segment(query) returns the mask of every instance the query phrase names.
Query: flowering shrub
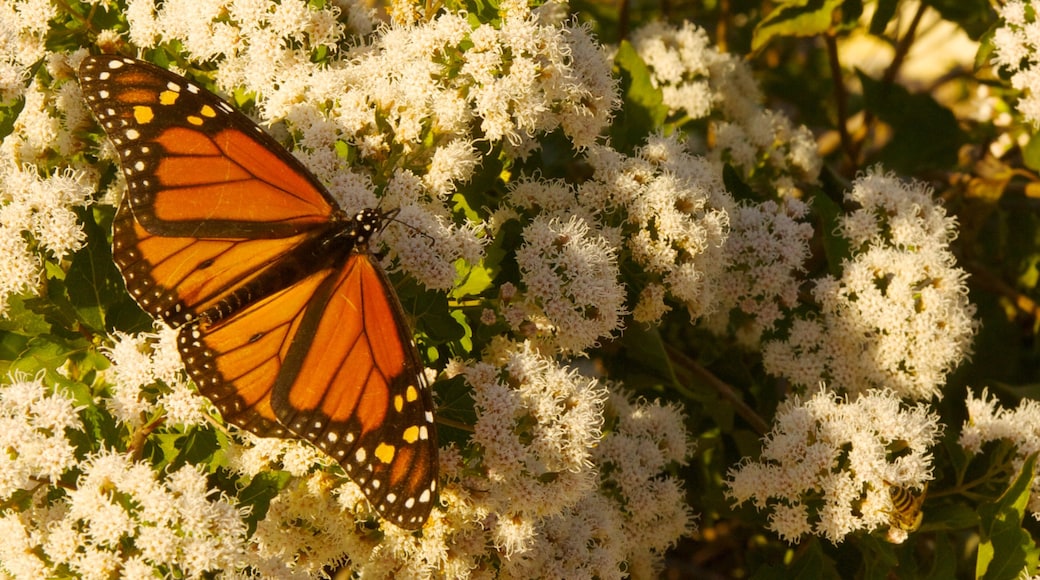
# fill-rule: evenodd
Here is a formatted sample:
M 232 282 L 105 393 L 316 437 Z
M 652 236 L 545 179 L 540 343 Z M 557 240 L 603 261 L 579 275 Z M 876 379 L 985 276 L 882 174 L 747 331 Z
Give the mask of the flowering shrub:
M 910 575 L 953 552 L 945 572 L 1037 575 L 1038 548 L 1023 515 L 1040 518 L 1036 385 L 1038 183 L 1035 9 L 1026 1 L 962 9 L 839 3 L 704 4 L 682 18 L 575 2 L 393 3 L 212 0 L 64 2 L 14 0 L 0 10 L 0 441 L 0 577 L 300 577 L 609 578 L 679 575 Z M 155 62 L 218 94 L 251 117 L 306 166 L 348 213 L 367 207 L 397 212 L 372 243 L 401 300 L 434 393 L 440 442 L 437 494 L 430 519 L 415 533 L 385 522 L 334 460 L 300 439 L 261 438 L 228 425 L 185 374 L 174 330 L 150 319 L 128 295 L 110 248 L 114 208 L 127 190 L 116 151 L 85 106 L 77 75 L 81 61 L 103 51 Z

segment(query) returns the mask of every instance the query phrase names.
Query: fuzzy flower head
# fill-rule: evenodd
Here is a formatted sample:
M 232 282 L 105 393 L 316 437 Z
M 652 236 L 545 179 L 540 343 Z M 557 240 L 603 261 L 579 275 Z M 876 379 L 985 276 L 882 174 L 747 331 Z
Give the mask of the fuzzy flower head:
M 672 467 L 685 464 L 692 450 L 685 431 L 683 413 L 678 406 L 641 401 L 635 402 L 617 385 L 608 385 L 610 393 L 606 406 L 609 433 L 595 449 L 594 460 L 600 470 L 603 489 L 616 490 L 616 495 L 607 494 L 612 502 L 624 501 L 624 509 L 620 511 L 629 571 L 635 578 L 649 578 L 659 576 L 659 557 L 676 539 L 692 531 L 694 517 L 686 503 L 684 490 L 678 478 L 663 475 Z
M 523 320 L 532 320 L 552 333 L 557 349 L 563 352 L 580 352 L 596 344 L 600 338 L 610 336 L 620 325 L 624 310 L 625 290 L 618 280 L 619 274 L 614 249 L 605 239 L 592 233 L 586 223 L 574 217 L 565 222 L 538 217 L 523 231 L 524 243 L 515 254 L 525 291 L 521 307 L 526 315 Z
M 742 176 L 760 186 L 763 191 L 776 192 L 783 196 L 795 193 L 797 184 L 803 181 L 814 182 L 822 165 L 812 133 L 806 127 L 796 126 L 782 114 L 764 108 L 762 95 L 748 65 L 739 57 L 721 52 L 711 45 L 706 31 L 688 21 L 677 27 L 656 20 L 633 32 L 632 44 L 649 69 L 651 83 L 661 91 L 663 103 L 671 114 L 688 120 L 709 119 L 714 137 L 711 149 L 702 151 L 700 141 L 690 140 L 694 151 L 708 153 L 713 160 L 727 163 L 741 172 Z
M 103 350 L 113 365 L 106 371 L 112 386 L 112 395 L 109 401 L 109 409 L 118 419 L 131 426 L 139 427 L 158 406 L 164 410 L 168 422 L 184 426 L 199 425 L 204 421 L 205 412 L 210 406 L 209 402 L 188 385 L 184 378 L 183 367 L 176 343 L 178 331 L 161 325 L 157 332 L 132 335 L 116 332 L 112 338 L 112 345 Z
M 464 375 L 471 386 L 478 414 L 473 441 L 485 450 L 483 460 L 490 481 L 503 491 L 493 496 L 504 503 L 494 506 L 504 522 L 509 520 L 507 514 L 550 515 L 573 503 L 594 487 L 594 473 L 591 469 L 591 451 L 600 434 L 604 391 L 598 383 L 539 354 L 526 344 L 505 353 L 501 371 L 490 363 L 479 363 L 467 369 Z
M 1011 0 L 997 10 L 1004 22 L 994 32 L 992 40 L 994 48 L 993 56 L 995 64 L 1010 74 L 1011 86 L 1023 92 L 1017 107 L 1024 117 L 1036 126 L 1040 126 L 1040 99 L 1036 87 L 1040 86 L 1040 72 L 1037 68 L 1037 51 L 1040 45 L 1036 31 L 1037 27 L 1037 19 L 1035 9 L 1032 3 L 1019 0 Z
M 0 45 L 0 103 L 7 105 L 13 102 L 24 94 L 25 88 L 24 80 L 28 77 L 32 68 L 38 64 L 48 52 L 46 42 L 49 36 L 51 20 L 57 16 L 58 6 L 44 0 L 25 0 L 17 2 L 6 2 L 0 9 L 0 38 L 4 38 Z
M 985 444 L 994 441 L 1000 441 L 1014 447 L 1014 455 L 1010 466 L 1013 473 L 1020 472 L 1029 456 L 1040 451 L 1040 402 L 1025 397 L 1014 410 L 1000 407 L 996 398 L 989 395 L 986 388 L 978 398 L 969 390 L 966 402 L 969 417 L 962 428 L 958 442 L 967 452 L 975 454 L 982 452 Z M 1040 475 L 1034 473 L 1027 510 L 1033 515 L 1034 519 L 1040 520 Z
M 87 206 L 94 188 L 82 174 L 70 169 L 44 177 L 34 167 L 27 165 L 19 167 L 7 160 L 0 163 L 0 252 L 5 258 L 0 264 L 0 314 L 5 313 L 8 296 L 34 289 L 43 275 L 44 261 L 62 260 L 80 248 L 86 237 L 75 213 L 75 208 Z
M 42 373 L 31 379 L 18 373 L 9 376 L 6 384 L 0 385 L 0 448 L 7 450 L 0 454 L 0 501 L 6 502 L 16 490 L 31 488 L 30 480 L 35 479 L 55 482 L 76 463 L 75 449 L 65 430 L 82 428 L 72 400 L 62 393 L 45 385 Z
M 768 512 L 770 529 L 790 543 L 796 543 L 805 534 L 819 535 L 837 544 L 851 533 L 874 530 L 892 523 L 891 486 L 920 491 L 932 477 L 930 448 L 937 443 L 940 433 L 938 418 L 923 404 L 908 408 L 901 406 L 900 399 L 890 391 L 871 391 L 852 401 L 836 397 L 825 388 L 806 400 L 796 398 L 785 403 L 778 410 L 773 429 L 766 437 L 760 458 L 756 462 L 748 459 L 729 471 L 727 495 L 737 506 L 749 501 L 759 510 Z
M 696 119 L 708 116 L 713 106 L 712 90 L 708 81 L 709 65 L 716 51 L 710 44 L 710 40 L 704 30 L 689 22 L 684 22 L 681 27 L 674 27 L 659 21 L 655 21 L 635 30 L 630 42 L 646 63 L 650 71 L 651 84 L 662 91 L 663 102 L 669 109 L 669 115 L 681 111 L 690 118 Z
M 453 363 L 451 372 L 461 374 L 473 390 L 477 415 L 472 444 L 463 454 L 479 453 L 467 462 L 452 449 L 441 462 L 448 481 L 442 492 L 446 511 L 435 510 L 433 518 L 460 518 L 464 512 L 478 517 L 483 542 L 464 526 L 453 529 L 458 541 L 449 553 L 462 554 L 464 545 L 488 554 L 505 577 L 585 577 L 622 578 L 623 569 L 636 577 L 648 577 L 658 570 L 665 550 L 693 526 L 680 481 L 669 473 L 685 461 L 689 450 L 681 412 L 675 407 L 632 400 L 619 386 L 590 379 L 552 359 L 535 353 L 529 344 L 504 345 L 487 362 Z
M 840 221 L 840 231 L 851 243 L 853 254 L 844 264 L 840 280 L 827 276 L 817 280 L 812 293 L 821 310 L 813 317 L 795 319 L 787 339 L 766 343 L 763 357 L 768 371 L 810 389 L 826 378 L 852 394 L 873 388 L 890 388 L 906 398 L 923 399 L 938 395 L 947 374 L 971 353 L 971 341 L 978 324 L 973 318 L 975 307 L 968 302 L 964 271 L 957 267 L 948 246 L 953 237 L 953 222 L 922 185 L 908 185 L 875 169 L 858 179 L 848 197 L 862 207 Z
M 809 206 L 797 199 L 788 197 L 777 201 L 768 201 L 757 204 L 743 204 L 737 209 L 732 224 L 732 230 L 726 244 L 729 265 L 727 274 L 718 278 L 719 309 L 705 320 L 706 327 L 719 334 L 732 333 L 744 346 L 753 347 L 759 343 L 763 332 L 770 330 L 786 311 L 797 306 L 802 273 L 810 253 L 809 244 L 813 234 L 812 224 L 807 222 Z
M 618 215 L 625 245 L 636 265 L 646 272 L 649 282 L 663 287 L 669 297 L 682 303 L 694 319 L 711 311 L 716 305 L 715 287 L 725 268 L 724 247 L 735 205 L 722 182 L 721 167 L 703 158 L 689 155 L 674 137 L 654 136 L 630 158 L 607 148 L 594 148 L 587 157 L 594 170 L 594 177 L 579 187 L 578 194 L 589 206 Z M 637 304 L 635 312 L 660 314 L 661 308 L 644 308 Z M 654 318 L 638 322 L 654 322 Z
M 237 508 L 226 497 L 216 497 L 208 487 L 205 475 L 192 466 L 181 467 L 160 479 L 150 466 L 132 461 L 123 454 L 104 452 L 95 455 L 79 465 L 81 474 L 73 488 L 68 490 L 56 504 L 48 507 L 38 506 L 36 516 L 23 521 L 13 514 L 4 515 L 0 528 L 28 534 L 27 542 L 0 543 L 0 565 L 10 570 L 12 561 L 21 569 L 28 568 L 28 561 L 42 554 L 56 567 L 67 567 L 84 578 L 108 578 L 124 565 L 152 572 L 157 569 L 176 570 L 188 577 L 199 577 L 207 571 L 240 569 L 246 549 L 246 527 Z M 19 555 L 18 548 L 31 547 Z

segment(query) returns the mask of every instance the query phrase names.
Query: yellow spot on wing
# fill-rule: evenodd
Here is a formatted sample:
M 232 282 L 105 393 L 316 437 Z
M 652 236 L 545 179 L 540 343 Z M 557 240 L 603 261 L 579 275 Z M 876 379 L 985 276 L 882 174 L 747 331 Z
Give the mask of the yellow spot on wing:
M 187 121 L 192 124 L 197 126 L 201 126 L 203 123 L 203 119 L 197 116 L 191 115 L 187 116 Z
M 418 396 L 418 392 L 416 388 L 410 385 L 407 389 L 406 394 L 407 401 L 410 402 L 417 400 Z
M 147 124 L 155 117 L 151 107 L 145 106 L 133 106 L 133 116 L 138 124 Z
M 203 105 L 203 106 L 200 110 L 200 112 L 203 116 L 212 118 L 216 116 L 216 112 L 211 107 L 207 105 Z
M 397 412 L 401 412 L 403 408 L 403 398 L 399 395 L 394 396 L 394 406 Z
M 403 440 L 407 443 L 411 444 L 418 440 L 419 436 L 419 430 L 418 426 L 411 426 L 404 431 L 403 436 Z
M 171 105 L 175 103 L 179 96 L 179 93 L 169 90 L 167 90 L 160 93 L 159 98 L 159 102 L 163 105 Z
M 395 454 L 395 446 L 384 443 L 380 443 L 375 450 L 375 456 L 384 463 L 389 464 L 392 460 Z

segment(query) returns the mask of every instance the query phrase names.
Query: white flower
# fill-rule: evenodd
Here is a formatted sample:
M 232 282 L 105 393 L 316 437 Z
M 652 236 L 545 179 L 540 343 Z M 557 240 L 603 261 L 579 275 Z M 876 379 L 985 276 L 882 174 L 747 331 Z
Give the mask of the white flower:
M 784 403 L 775 416 L 773 430 L 766 436 L 760 460 L 746 460 L 729 470 L 727 496 L 737 505 L 750 501 L 760 510 L 769 510 L 769 528 L 789 543 L 796 543 L 804 534 L 813 533 L 838 544 L 850 533 L 873 530 L 890 523 L 891 507 L 889 487 L 893 485 L 920 490 L 932 477 L 930 448 L 937 443 L 940 433 L 938 418 L 923 403 L 909 409 L 901 407 L 899 398 L 890 391 L 869 391 L 853 401 L 837 398 L 824 388 L 805 401 L 795 398 Z
M 964 271 L 957 267 L 948 246 L 953 237 L 953 221 L 922 187 L 905 184 L 875 168 L 857 180 L 849 196 L 862 207 L 839 221 L 841 230 L 851 243 L 853 255 L 844 265 L 840 280 L 827 276 L 817 280 L 812 292 L 820 311 L 808 317 L 796 319 L 786 338 L 765 343 L 763 359 L 769 373 L 784 377 L 809 390 L 824 379 L 846 392 L 855 393 L 874 388 L 890 388 L 906 398 L 923 399 L 938 395 L 947 374 L 971 353 L 971 340 L 978 323 L 972 319 L 976 308 L 968 302 Z
M 625 290 L 618 280 L 619 275 L 615 252 L 606 240 L 592 232 L 584 221 L 572 216 L 567 222 L 538 217 L 523 230 L 524 243 L 515 254 L 525 292 L 523 296 L 524 307 L 532 321 L 544 320 L 560 350 L 564 352 L 580 352 L 597 344 L 599 339 L 610 336 L 621 324 L 621 317 L 624 313 Z
M 7 501 L 16 490 L 31 488 L 30 480 L 35 479 L 56 482 L 76 464 L 75 447 L 67 437 L 66 430 L 80 428 L 81 424 L 72 400 L 63 393 L 44 384 L 42 372 L 32 379 L 17 373 L 9 376 L 7 384 L 0 384 L 0 448 L 8 450 L 0 455 L 0 500 Z
M 1000 407 L 996 398 L 989 395 L 988 389 L 984 389 L 978 398 L 969 390 L 966 402 L 969 417 L 963 426 L 958 442 L 967 452 L 975 454 L 980 453 L 987 442 L 1002 441 L 1014 447 L 1014 456 L 1007 471 L 1011 473 L 1020 472 L 1027 458 L 1040 451 L 1040 402 L 1024 397 L 1016 408 L 1008 409 Z M 1040 520 L 1040 481 L 1034 472 L 1027 509 L 1035 519 Z

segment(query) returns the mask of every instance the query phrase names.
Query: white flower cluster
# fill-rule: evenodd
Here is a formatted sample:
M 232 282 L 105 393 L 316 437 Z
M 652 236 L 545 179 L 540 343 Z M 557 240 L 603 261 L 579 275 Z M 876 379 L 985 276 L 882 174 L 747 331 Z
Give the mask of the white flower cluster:
M 996 28 L 992 37 L 993 49 L 993 57 L 995 64 L 1010 73 L 1011 85 L 1022 93 L 1016 107 L 1026 120 L 1040 127 L 1040 93 L 1037 89 L 1040 85 L 1040 70 L 1038 66 L 1037 51 L 1040 47 L 1038 28 L 1040 23 L 1037 19 L 1035 7 L 1031 1 L 1011 0 L 997 8 L 1004 24 Z
M 756 347 L 763 333 L 795 304 L 813 230 L 808 220 L 808 206 L 798 199 L 801 182 L 814 182 L 822 166 L 812 133 L 805 126 L 795 126 L 786 116 L 762 107 L 763 98 L 747 64 L 735 56 L 716 50 L 704 30 L 689 22 L 676 26 L 654 21 L 633 32 L 631 43 L 650 69 L 652 83 L 662 91 L 663 101 L 679 125 L 706 118 L 713 136 L 711 144 L 692 139 L 686 145 L 695 152 L 702 152 L 720 169 L 725 163 L 736 169 L 749 185 L 768 200 L 757 204 L 746 200 L 730 212 L 730 231 L 724 252 L 725 274 L 709 278 L 717 304 L 696 311 L 708 315 L 704 322 L 708 329 L 719 334 L 728 334 L 747 347 Z M 656 285 L 647 286 L 634 312 L 636 320 L 656 320 L 665 292 Z
M 775 415 L 773 430 L 766 436 L 760 458 L 756 461 L 747 460 L 729 472 L 727 495 L 737 505 L 750 501 L 758 510 L 769 510 L 768 527 L 789 543 L 795 543 L 806 534 L 822 536 L 836 544 L 852 533 L 870 531 L 891 523 L 893 509 L 890 486 L 921 490 L 932 477 L 930 448 L 937 443 L 940 433 L 938 418 L 923 403 L 911 408 L 901 407 L 900 397 L 889 391 L 870 391 L 851 401 L 837 397 L 825 388 L 806 400 L 794 399 L 784 403 Z
M 811 130 L 803 126 L 796 126 L 783 115 L 762 106 L 763 98 L 748 65 L 737 56 L 721 52 L 711 45 L 705 31 L 689 22 L 676 27 L 659 21 L 648 24 L 632 33 L 632 44 L 650 70 L 652 83 L 662 91 L 663 101 L 672 115 L 682 113 L 687 121 L 706 118 L 712 121 L 714 142 L 708 149 L 713 160 L 728 163 L 740 170 L 745 179 L 763 173 L 769 189 L 783 196 L 795 194 L 797 181 L 815 181 L 822 165 Z
M 160 324 L 158 332 L 133 335 L 116 332 L 112 338 L 112 345 L 103 349 L 113 365 L 105 372 L 112 385 L 112 396 L 109 404 L 110 410 L 117 419 L 134 428 L 141 426 L 158 407 L 162 408 L 167 421 L 186 426 L 202 424 L 205 417 L 205 410 L 211 406 L 208 400 L 189 387 L 184 377 L 182 362 L 176 344 L 178 331 Z
M 578 188 L 578 195 L 588 207 L 617 212 L 622 221 L 618 226 L 626 237 L 623 243 L 633 262 L 647 273 L 648 280 L 633 311 L 638 322 L 655 323 L 668 309 L 662 298 L 668 296 L 682 303 L 694 320 L 715 308 L 717 280 L 724 273 L 727 262 L 724 249 L 735 204 L 722 183 L 721 168 L 707 159 L 688 154 L 676 137 L 653 136 L 630 157 L 605 147 L 592 148 L 587 158 L 594 171 L 593 177 Z
M 0 36 L 3 40 L 0 44 L 0 103 L 9 104 L 25 94 L 26 88 L 25 81 L 33 67 L 37 65 L 47 52 L 46 43 L 50 26 L 50 20 L 56 16 L 58 7 L 47 0 L 19 0 L 5 3 L 0 7 Z
M 5 313 L 10 295 L 35 290 L 42 277 L 44 259 L 61 260 L 80 248 L 86 238 L 73 208 L 86 206 L 94 190 L 81 174 L 70 169 L 43 177 L 30 164 L 20 167 L 11 163 L 11 157 L 0 162 L 0 254 L 4 258 L 0 263 L 0 313 Z M 0 151 L 8 150 L 6 139 Z
M 160 478 L 149 464 L 131 461 L 129 453 L 101 452 L 81 457 L 74 442 L 88 440 L 73 401 L 44 383 L 42 374 L 32 380 L 16 375 L 0 388 L 0 445 L 7 451 L 0 456 L 0 501 L 7 503 L 18 490 L 36 490 L 23 509 L 6 509 L 0 520 L 0 569 L 18 578 L 50 577 L 58 570 L 69 570 L 84 579 L 104 579 L 119 573 L 124 577 L 146 577 L 158 568 L 181 571 L 189 577 L 200 577 L 203 572 L 239 568 L 245 550 L 246 528 L 242 514 L 226 497 L 213 498 L 205 476 L 192 466 L 184 466 Z
M 0 502 L 7 502 L 16 491 L 33 487 L 32 480 L 55 482 L 76 462 L 75 448 L 66 437 L 65 430 L 81 428 L 81 424 L 72 400 L 60 392 L 53 392 L 43 382 L 41 374 L 32 379 L 17 373 L 10 377 L 9 383 L 0 385 L 0 447 L 6 451 L 0 454 Z
M 1023 399 L 1015 409 L 1006 409 L 999 406 L 996 398 L 989 395 L 988 389 L 984 389 L 978 398 L 969 390 L 966 402 L 968 417 L 962 428 L 958 442 L 966 451 L 975 454 L 982 452 L 984 444 L 995 441 L 1000 441 L 1010 445 L 1014 448 L 1010 466 L 1013 472 L 1020 472 L 1028 457 L 1040 451 L 1040 402 L 1032 399 Z M 1027 509 L 1035 519 L 1040 520 L 1040 478 L 1034 473 Z
M 603 237 L 592 234 L 587 223 L 574 216 L 565 222 L 538 216 L 523 231 L 524 244 L 515 252 L 524 289 L 523 300 L 508 311 L 514 327 L 525 321 L 533 322 L 539 327 L 555 331 L 554 349 L 568 353 L 579 353 L 596 344 L 600 338 L 608 336 L 620 326 L 626 298 L 624 288 L 618 281 L 619 273 L 614 249 Z
M 717 279 L 718 308 L 703 321 L 706 328 L 720 335 L 731 335 L 746 348 L 754 348 L 759 345 L 763 332 L 771 330 L 775 323 L 798 304 L 800 286 L 805 263 L 809 256 L 809 243 L 813 235 L 813 226 L 805 220 L 810 212 L 807 204 L 795 198 L 787 197 L 776 201 L 766 201 L 759 204 L 742 204 L 737 208 L 726 245 L 729 266 L 725 274 Z
M 603 145 L 590 146 L 586 158 L 593 171 L 588 180 L 576 185 L 531 176 L 518 180 L 510 192 L 506 205 L 491 221 L 499 228 L 512 219 L 522 219 L 524 244 L 517 254 L 522 284 L 517 297 L 504 304 L 501 312 L 511 327 L 526 339 L 532 332 L 523 330 L 533 326 L 539 342 L 552 351 L 580 352 L 614 333 L 628 312 L 618 256 L 623 254 L 645 273 L 647 281 L 632 312 L 637 322 L 655 323 L 668 309 L 666 297 L 680 301 L 694 319 L 710 312 L 716 302 L 715 290 L 727 262 L 724 252 L 730 219 L 736 206 L 722 184 L 720 167 L 703 158 L 690 155 L 675 137 L 653 136 L 630 157 Z
M 890 388 L 904 398 L 926 399 L 940 394 L 940 387 L 953 367 L 969 355 L 977 323 L 973 318 L 975 307 L 968 302 L 964 271 L 959 268 L 948 246 L 955 234 L 953 221 L 922 184 L 908 184 L 875 168 L 858 178 L 846 198 L 860 208 L 840 219 L 840 233 L 850 244 L 852 256 L 844 262 L 841 279 L 828 276 L 816 281 L 813 293 L 820 312 L 794 320 L 787 338 L 765 343 L 763 357 L 767 371 L 810 390 L 823 379 L 839 386 L 848 394 L 876 388 Z

